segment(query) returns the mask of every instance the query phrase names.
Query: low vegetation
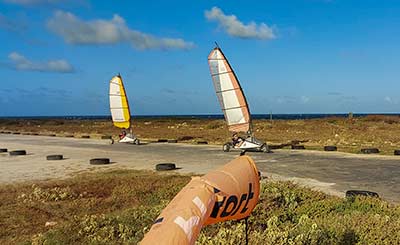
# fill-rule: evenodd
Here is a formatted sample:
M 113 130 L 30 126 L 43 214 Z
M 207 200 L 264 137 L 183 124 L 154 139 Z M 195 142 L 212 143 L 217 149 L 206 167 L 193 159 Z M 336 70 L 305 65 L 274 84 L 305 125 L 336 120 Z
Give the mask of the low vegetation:
M 184 185 L 189 182 L 191 176 L 173 175 L 160 175 L 153 172 L 126 170 L 86 174 L 69 179 L 28 184 L 6 185 L 0 186 L 0 244 L 137 244 L 142 238 L 160 212 Z M 262 186 L 262 191 L 258 205 L 249 220 L 249 244 L 400 244 L 400 207 L 391 205 L 379 199 L 367 198 L 344 199 L 331 196 L 286 182 L 274 182 L 266 181 Z M 245 226 L 243 221 L 232 221 L 205 227 L 198 238 L 198 244 L 245 244 Z

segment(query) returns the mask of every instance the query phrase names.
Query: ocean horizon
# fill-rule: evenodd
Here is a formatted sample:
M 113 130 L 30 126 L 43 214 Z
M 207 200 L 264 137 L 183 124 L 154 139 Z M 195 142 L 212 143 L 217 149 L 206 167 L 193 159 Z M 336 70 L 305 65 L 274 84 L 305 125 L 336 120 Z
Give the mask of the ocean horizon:
M 289 120 L 316 119 L 334 117 L 339 117 L 344 118 L 349 117 L 349 113 L 307 113 L 303 114 L 299 113 L 300 114 L 252 114 L 252 119 L 268 119 Z M 0 119 L 53 119 L 76 120 L 111 120 L 111 115 L 65 115 L 63 116 L 0 116 Z M 163 118 L 186 119 L 184 118 L 193 119 L 223 119 L 225 115 L 221 114 L 184 114 L 182 115 L 132 115 L 132 119 L 142 119 Z M 371 115 L 398 116 L 400 116 L 400 113 L 353 113 L 353 117 L 363 117 Z

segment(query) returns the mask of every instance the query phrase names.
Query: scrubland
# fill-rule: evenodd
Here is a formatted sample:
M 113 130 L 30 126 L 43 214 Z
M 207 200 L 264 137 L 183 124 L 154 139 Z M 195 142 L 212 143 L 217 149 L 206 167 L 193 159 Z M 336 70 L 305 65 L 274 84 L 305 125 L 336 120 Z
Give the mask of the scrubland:
M 120 170 L 97 173 L 86 173 L 68 179 L 0 186 L 0 244 L 137 244 L 142 238 L 160 212 L 190 179 L 188 175 L 160 174 L 149 171 Z M 400 244 L 400 207 L 392 205 L 380 199 L 366 198 L 345 199 L 331 196 L 296 185 L 290 182 L 275 182 L 263 179 L 260 201 L 249 219 L 249 244 Z M 231 221 L 204 227 L 198 239 L 197 244 L 245 244 L 245 230 L 244 221 Z

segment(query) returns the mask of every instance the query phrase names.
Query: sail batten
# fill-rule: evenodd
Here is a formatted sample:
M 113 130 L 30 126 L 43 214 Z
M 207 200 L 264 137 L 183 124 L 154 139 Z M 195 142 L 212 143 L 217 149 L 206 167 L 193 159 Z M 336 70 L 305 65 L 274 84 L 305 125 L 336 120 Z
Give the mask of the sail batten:
M 230 71 L 228 72 L 224 72 L 220 73 L 212 74 L 212 76 L 216 76 L 224 74 L 231 73 Z
M 114 76 L 110 81 L 109 95 L 110 105 L 110 109 L 114 126 L 127 129 L 131 127 L 131 118 L 129 105 L 125 90 L 121 76 Z
M 241 106 L 239 107 L 234 107 L 225 109 L 221 109 L 224 111 L 233 110 L 241 108 L 244 108 L 246 106 Z
M 251 129 L 251 118 L 247 102 L 239 82 L 232 68 L 220 48 L 217 47 L 212 50 L 208 57 L 209 66 L 214 85 L 215 90 L 227 123 L 230 131 L 241 132 L 249 132 Z

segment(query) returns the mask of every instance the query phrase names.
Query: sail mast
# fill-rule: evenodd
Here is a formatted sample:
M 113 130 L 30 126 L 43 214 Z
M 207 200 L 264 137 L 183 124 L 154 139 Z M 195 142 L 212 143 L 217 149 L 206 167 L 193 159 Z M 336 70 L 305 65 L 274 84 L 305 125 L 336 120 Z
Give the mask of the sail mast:
M 229 61 L 226 57 L 222 50 L 216 42 L 215 42 L 217 47 L 225 59 L 230 68 L 231 68 L 232 72 L 232 73 L 237 81 L 239 88 L 242 94 L 246 104 L 249 115 L 249 129 L 247 133 L 250 133 L 253 137 L 253 132 L 252 119 L 250 111 L 249 103 L 248 105 L 247 99 L 244 93 L 238 78 L 237 77 L 237 76 L 229 62 Z
M 211 75 L 213 79 L 215 89 L 230 131 L 241 132 L 252 134 L 251 116 L 247 101 L 242 88 L 236 75 L 221 49 L 216 42 L 216 47 L 211 52 L 208 58 Z
M 118 77 L 121 79 L 122 87 L 124 93 L 126 98 L 126 102 L 128 106 L 129 120 L 129 131 L 132 135 L 133 134 L 132 127 L 132 118 L 129 105 L 129 101 L 126 93 L 125 87 L 123 83 L 122 77 L 119 72 L 118 75 Z
M 110 80 L 110 90 L 109 94 L 110 104 L 110 109 L 113 121 L 114 126 L 121 128 L 127 129 L 131 129 L 131 117 L 129 105 L 128 100 L 121 76 L 119 74 L 115 76 Z

